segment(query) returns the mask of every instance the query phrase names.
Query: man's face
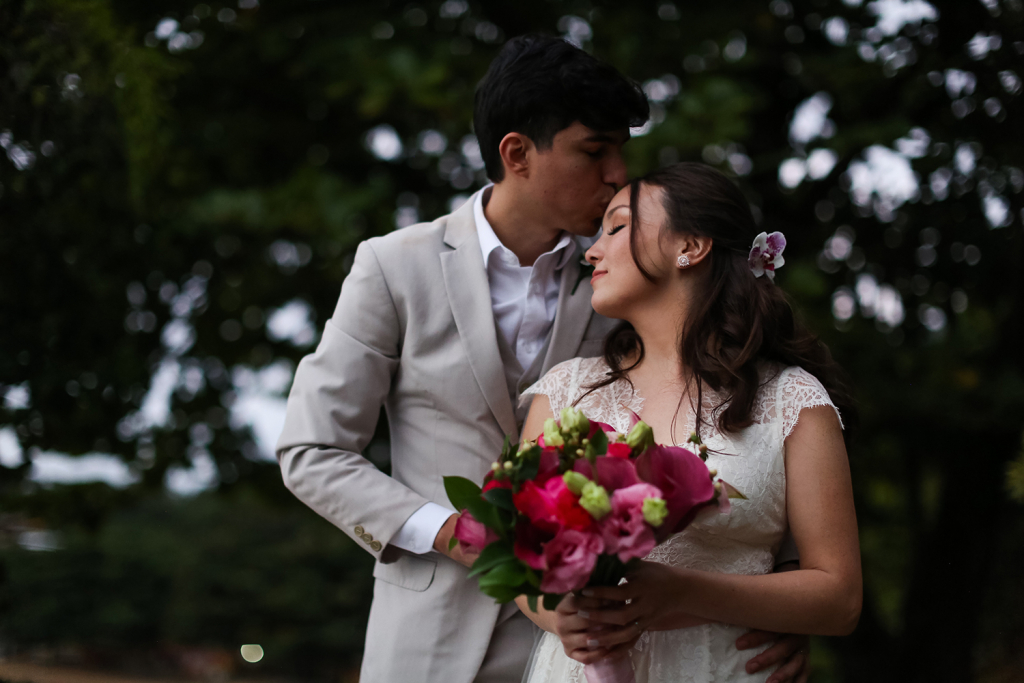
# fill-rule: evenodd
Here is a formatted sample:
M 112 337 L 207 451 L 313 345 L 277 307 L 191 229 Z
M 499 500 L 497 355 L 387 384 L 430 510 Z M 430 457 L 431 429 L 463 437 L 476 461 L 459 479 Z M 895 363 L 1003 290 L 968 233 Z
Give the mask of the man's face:
M 627 172 L 622 156 L 622 147 L 629 138 L 628 129 L 600 133 L 576 122 L 555 134 L 551 148 L 532 151 L 528 183 L 530 199 L 543 213 L 543 219 L 553 227 L 581 236 L 592 236 L 598 231 L 606 208 L 618 189 L 627 183 Z

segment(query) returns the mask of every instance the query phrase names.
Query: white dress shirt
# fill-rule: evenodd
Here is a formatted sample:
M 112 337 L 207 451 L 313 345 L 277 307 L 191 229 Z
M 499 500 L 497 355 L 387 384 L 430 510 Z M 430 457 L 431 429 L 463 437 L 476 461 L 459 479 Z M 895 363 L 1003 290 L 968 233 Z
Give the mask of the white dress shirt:
M 474 216 L 484 264 L 487 271 L 493 314 L 498 327 L 524 370 L 530 367 L 543 346 L 554 320 L 557 309 L 560 272 L 575 252 L 575 246 L 571 237 L 564 232 L 554 248 L 538 257 L 532 266 L 522 266 L 515 254 L 501 243 L 484 213 L 484 198 L 490 199 L 491 185 L 475 195 Z M 390 541 L 391 545 L 419 554 L 429 552 L 440 529 L 455 511 L 430 501 L 417 510 L 405 523 Z

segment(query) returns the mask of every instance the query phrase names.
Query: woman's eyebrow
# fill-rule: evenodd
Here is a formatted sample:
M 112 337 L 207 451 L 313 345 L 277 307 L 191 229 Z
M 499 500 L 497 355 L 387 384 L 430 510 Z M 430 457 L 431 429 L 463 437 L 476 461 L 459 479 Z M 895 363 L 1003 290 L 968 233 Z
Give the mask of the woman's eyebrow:
M 626 204 L 620 204 L 609 208 L 606 213 L 604 217 L 609 218 L 617 209 L 628 209 L 630 205 Z

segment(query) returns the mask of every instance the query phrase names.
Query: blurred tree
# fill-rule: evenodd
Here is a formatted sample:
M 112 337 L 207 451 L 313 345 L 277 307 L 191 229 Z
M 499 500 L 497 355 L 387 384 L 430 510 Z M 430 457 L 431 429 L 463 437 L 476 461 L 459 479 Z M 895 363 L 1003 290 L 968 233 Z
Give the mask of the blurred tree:
M 365 595 L 371 590 L 371 559 L 334 527 L 297 506 L 281 509 L 247 495 L 218 496 L 207 494 L 188 500 L 153 497 L 115 511 L 97 534 L 66 528 L 61 551 L 41 552 L 15 548 L 0 551 L 6 576 L 0 587 L 0 629 L 10 640 L 7 646 L 22 649 L 37 645 L 72 644 L 85 649 L 89 659 L 116 666 L 148 659 L 150 668 L 167 655 L 167 646 L 182 643 L 225 647 L 242 666 L 237 648 L 244 643 L 260 643 L 265 653 L 255 672 L 282 672 L 322 680 L 338 680 L 339 675 L 358 665 L 368 605 Z
M 289 495 L 251 437 L 265 419 L 241 409 L 286 388 L 294 363 L 316 343 L 311 328 L 328 318 L 358 240 L 443 213 L 486 180 L 470 128 L 472 88 L 505 38 L 530 30 L 558 33 L 609 60 L 642 83 L 653 105 L 653 124 L 627 146 L 633 174 L 681 159 L 704 159 L 738 178 L 764 228 L 788 234 L 787 265 L 778 279 L 855 379 L 864 414 L 853 453 L 866 581 L 865 615 L 855 636 L 817 646 L 820 667 L 835 680 L 997 680 L 1015 666 L 1012 634 L 1024 632 L 1019 605 L 1021 508 L 1007 500 L 1004 481 L 1019 488 L 1024 401 L 1021 199 L 1021 65 L 1024 11 L 1021 1 L 745 0 L 714 4 L 565 0 L 336 4 L 316 2 L 207 4 L 6 0 L 0 7 L 0 189 L 0 388 L 6 396 L 0 423 L 12 429 L 26 454 L 20 467 L 0 467 L 4 509 L 30 510 L 59 526 L 84 518 L 102 535 L 116 511 L 162 489 L 169 477 L 209 469 L 202 483 L 221 489 L 253 488 L 282 505 Z M 115 453 L 139 473 L 140 485 L 119 493 L 85 486 L 42 490 L 27 481 L 32 459 L 44 450 Z

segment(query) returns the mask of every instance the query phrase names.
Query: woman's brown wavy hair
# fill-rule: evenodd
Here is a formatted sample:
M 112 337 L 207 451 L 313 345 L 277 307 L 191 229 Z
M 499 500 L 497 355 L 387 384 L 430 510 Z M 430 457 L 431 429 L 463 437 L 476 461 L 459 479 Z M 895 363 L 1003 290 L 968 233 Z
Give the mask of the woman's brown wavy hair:
M 763 360 L 783 367 L 800 366 L 820 380 L 842 415 L 847 440 L 856 422 L 856 410 L 842 372 L 825 345 L 798 320 L 785 293 L 766 276 L 755 277 L 748 266 L 749 250 L 758 231 L 746 197 L 728 177 L 711 167 L 698 163 L 677 163 L 630 182 L 630 246 L 633 259 L 645 279 L 656 281 L 637 256 L 640 220 L 639 201 L 641 185 L 660 188 L 668 220 L 663 229 L 675 234 L 709 237 L 713 244 L 706 261 L 711 271 L 698 282 L 689 314 L 679 339 L 680 355 L 696 386 L 696 406 L 702 406 L 705 385 L 729 398 L 709 415 L 697 414 L 697 429 L 713 420 L 721 433 L 734 432 L 750 425 L 757 393 L 762 381 L 757 368 Z M 587 388 L 591 391 L 628 376 L 644 357 L 643 342 L 629 322 L 623 322 L 605 339 L 604 358 L 611 371 L 604 380 Z M 622 366 L 631 356 L 637 359 L 627 367 Z

